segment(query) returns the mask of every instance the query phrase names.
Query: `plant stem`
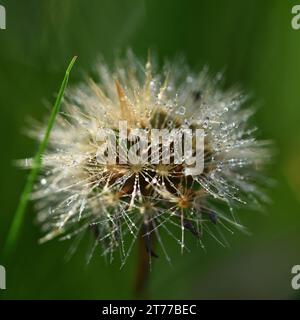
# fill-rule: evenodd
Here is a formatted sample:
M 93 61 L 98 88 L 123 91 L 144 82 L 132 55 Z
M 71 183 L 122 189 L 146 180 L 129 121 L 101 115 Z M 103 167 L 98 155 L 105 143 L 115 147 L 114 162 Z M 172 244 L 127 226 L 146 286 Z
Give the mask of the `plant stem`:
M 42 162 L 42 157 L 44 153 L 47 146 L 51 130 L 55 121 L 56 116 L 60 109 L 61 103 L 69 78 L 70 72 L 78 56 L 74 56 L 68 66 L 57 97 L 50 116 L 44 137 L 39 146 L 36 154 L 33 160 L 32 168 L 29 174 L 18 204 L 18 206 L 15 212 L 14 217 L 9 230 L 4 247 L 3 254 L 4 260 L 8 259 L 15 248 L 17 243 L 25 213 L 35 180 L 39 172 Z
M 145 243 L 145 239 L 141 233 L 138 239 L 138 256 L 136 276 L 134 292 L 135 293 L 135 297 L 139 299 L 145 298 L 146 293 L 146 289 L 149 276 L 150 268 L 150 258 L 149 254 L 146 249 Z

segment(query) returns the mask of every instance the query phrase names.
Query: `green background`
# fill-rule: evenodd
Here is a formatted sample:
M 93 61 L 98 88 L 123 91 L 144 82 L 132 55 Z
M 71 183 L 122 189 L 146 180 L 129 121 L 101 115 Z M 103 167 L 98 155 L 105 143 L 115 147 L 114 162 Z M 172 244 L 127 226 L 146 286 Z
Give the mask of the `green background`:
M 297 298 L 300 293 L 291 288 L 291 267 L 300 263 L 300 169 L 300 30 L 293 30 L 291 26 L 291 8 L 298 1 L 276 0 L 208 0 L 204 1 L 138 0 L 63 0 L 0 0 L 7 10 L 7 30 L 0 30 L 0 103 L 1 113 L 0 130 L 1 144 L 0 171 L 0 251 L 3 246 L 27 173 L 15 167 L 13 160 L 32 156 L 36 149 L 36 144 L 23 134 L 29 117 L 41 119 L 49 115 L 45 102 L 53 102 L 67 65 L 73 55 L 80 56 L 69 79 L 72 85 L 82 80 L 84 73 L 90 73 L 99 54 L 103 55 L 108 62 L 112 62 L 115 53 L 131 47 L 137 55 L 146 59 L 148 47 L 154 49 L 161 58 L 171 58 L 183 53 L 191 67 L 196 69 L 208 64 L 213 72 L 225 70 L 226 86 L 238 84 L 253 94 L 260 107 L 255 117 L 260 137 L 274 140 L 278 152 L 268 174 L 277 180 L 277 185 L 268 191 L 272 200 L 263 214 L 240 209 L 239 214 L 242 222 L 248 227 L 252 234 L 248 235 L 238 232 L 226 236 L 231 247 L 224 248 L 211 238 L 205 237 L 206 252 L 191 242 L 192 252 L 181 255 L 176 241 L 164 239 L 173 263 L 170 267 L 162 255 L 155 263 L 151 276 L 149 298 L 277 298 Z M 101 255 L 96 253 L 90 264 L 86 265 L 86 254 L 91 244 L 88 236 L 70 261 L 66 262 L 64 258 L 71 243 L 54 241 L 38 246 L 37 241 L 41 234 L 34 222 L 35 213 L 31 204 L 28 209 L 18 244 L 12 258 L 5 266 L 7 270 L 7 290 L 0 292 L 0 299 L 88 299 L 131 298 L 136 256 L 132 254 L 124 269 L 119 270 L 119 261 L 107 265 Z

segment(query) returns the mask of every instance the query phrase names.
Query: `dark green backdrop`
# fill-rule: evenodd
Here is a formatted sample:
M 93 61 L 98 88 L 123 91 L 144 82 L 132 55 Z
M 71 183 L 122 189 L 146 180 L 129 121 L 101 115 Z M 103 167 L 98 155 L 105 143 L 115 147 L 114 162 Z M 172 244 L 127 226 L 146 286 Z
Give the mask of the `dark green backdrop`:
M 74 53 L 79 56 L 71 77 L 71 83 L 75 84 L 82 79 L 83 72 L 91 72 L 97 56 L 101 53 L 110 63 L 117 52 L 131 46 L 137 55 L 145 58 L 149 47 L 155 49 L 161 58 L 171 58 L 180 53 L 185 55 L 189 64 L 196 69 L 207 63 L 213 71 L 225 70 L 226 86 L 238 84 L 253 94 L 260 107 L 256 116 L 261 138 L 270 138 L 275 141 L 278 152 L 269 174 L 279 182 L 270 192 L 273 203 L 266 207 L 265 214 L 244 210 L 239 212 L 241 219 L 253 234 L 249 236 L 238 232 L 227 236 L 231 248 L 224 248 L 212 239 L 205 239 L 207 251 L 193 245 L 192 253 L 181 255 L 177 245 L 171 240 L 166 242 L 174 264 L 171 268 L 163 258 L 157 260 L 151 275 L 150 298 L 297 298 L 297 292 L 291 289 L 291 269 L 294 264 L 300 264 L 300 169 L 300 32 L 291 28 L 291 8 L 298 1 L 276 0 L 184 0 L 63 0 L 0 0 L 7 10 L 7 30 L 0 30 L 0 132 L 1 136 L 0 223 L 0 246 L 1 250 L 27 174 L 13 166 L 13 160 L 33 155 L 37 146 L 22 134 L 28 117 L 41 119 L 47 115 L 44 101 L 53 102 L 67 64 Z M 99 254 L 95 255 L 90 264 L 86 266 L 85 255 L 90 244 L 87 238 L 69 263 L 64 261 L 64 256 L 71 243 L 54 241 L 43 245 L 36 244 L 40 234 L 38 227 L 33 224 L 35 213 L 31 205 L 27 212 L 19 243 L 11 261 L 7 265 L 7 291 L 0 291 L 0 298 L 30 299 L 65 298 L 101 299 L 106 298 L 130 298 L 135 267 L 135 253 L 132 254 L 125 268 L 120 271 L 118 262 L 108 266 Z

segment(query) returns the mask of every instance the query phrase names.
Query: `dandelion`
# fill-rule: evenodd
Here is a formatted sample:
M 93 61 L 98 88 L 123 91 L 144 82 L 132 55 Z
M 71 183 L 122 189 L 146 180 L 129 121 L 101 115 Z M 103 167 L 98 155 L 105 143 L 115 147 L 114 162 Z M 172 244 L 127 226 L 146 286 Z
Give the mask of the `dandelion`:
M 129 52 L 125 60 L 118 61 L 112 72 L 102 61 L 97 69 L 100 81 L 89 79 L 78 87 L 69 89 L 62 110 L 52 131 L 47 151 L 43 157 L 42 173 L 33 195 L 38 211 L 38 219 L 45 234 L 41 243 L 56 237 L 62 239 L 81 238 L 85 231 L 91 231 L 95 238 L 94 251 L 100 244 L 103 254 L 111 261 L 116 250 L 120 252 L 123 266 L 132 249 L 136 239 L 140 238 L 148 260 L 157 255 L 154 241 L 160 246 L 168 261 L 171 261 L 163 242 L 162 233 L 176 240 L 182 252 L 189 250 L 186 243 L 186 233 L 192 234 L 203 247 L 203 238 L 209 235 L 224 243 L 219 225 L 231 232 L 233 228 L 244 229 L 234 214 L 234 207 L 241 205 L 257 206 L 264 198 L 261 188 L 263 180 L 260 170 L 269 158 L 267 142 L 256 140 L 254 136 L 255 129 L 248 125 L 254 109 L 246 106 L 249 97 L 234 89 L 224 91 L 220 89 L 221 74 L 211 78 L 207 69 L 194 74 L 183 64 L 165 64 L 162 73 L 156 72 L 151 59 L 144 65 Z M 169 162 L 165 161 L 164 142 L 159 139 L 157 151 L 158 155 L 155 163 L 151 162 L 150 155 L 154 148 L 151 138 L 146 144 L 144 151 L 134 149 L 137 161 L 123 162 L 120 153 L 126 154 L 140 138 L 120 144 L 119 122 L 126 122 L 126 135 L 134 134 L 136 129 L 144 129 L 148 138 L 157 130 L 191 132 L 189 161 L 200 151 L 203 158 L 202 171 L 193 175 L 187 158 L 182 161 L 175 161 L 176 140 L 168 144 Z M 99 136 L 100 129 L 106 129 L 115 134 L 116 149 L 112 151 Z M 99 161 L 99 150 L 105 150 L 104 155 L 110 153 L 115 161 L 111 163 Z M 198 128 L 203 134 L 203 149 L 199 150 L 195 133 Z M 36 136 L 43 137 L 41 128 Z M 179 151 L 182 146 L 181 141 L 177 146 Z

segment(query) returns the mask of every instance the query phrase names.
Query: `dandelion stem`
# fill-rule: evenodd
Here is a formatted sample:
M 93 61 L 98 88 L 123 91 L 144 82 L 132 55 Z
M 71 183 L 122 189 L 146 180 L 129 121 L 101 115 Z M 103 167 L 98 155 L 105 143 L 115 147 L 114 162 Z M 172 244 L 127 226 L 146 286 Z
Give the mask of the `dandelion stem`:
M 54 105 L 49 119 L 44 137 L 39 146 L 36 154 L 33 160 L 32 167 L 23 190 L 12 222 L 8 233 L 4 247 L 3 253 L 4 259 L 8 259 L 11 254 L 15 248 L 21 228 L 27 206 L 33 187 L 36 178 L 39 172 L 42 162 L 42 157 L 45 150 L 47 146 L 51 130 L 53 126 L 56 116 L 60 109 L 61 103 L 69 78 L 70 72 L 78 56 L 74 56 L 68 66 L 57 97 Z
M 139 299 L 141 299 L 145 298 L 146 290 L 146 288 L 148 280 L 150 268 L 150 258 L 145 246 L 145 242 L 143 237 L 142 234 L 139 236 L 138 243 L 138 256 L 136 276 L 135 285 L 135 297 Z
M 148 229 L 147 225 L 144 225 L 141 230 L 138 240 L 138 256 L 136 276 L 135 285 L 135 297 L 139 299 L 145 299 L 146 297 L 147 286 L 149 277 L 149 274 L 151 270 L 152 258 L 153 257 L 157 258 L 158 257 L 153 250 L 154 240 L 153 234 L 149 233 L 149 229 Z

